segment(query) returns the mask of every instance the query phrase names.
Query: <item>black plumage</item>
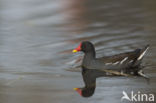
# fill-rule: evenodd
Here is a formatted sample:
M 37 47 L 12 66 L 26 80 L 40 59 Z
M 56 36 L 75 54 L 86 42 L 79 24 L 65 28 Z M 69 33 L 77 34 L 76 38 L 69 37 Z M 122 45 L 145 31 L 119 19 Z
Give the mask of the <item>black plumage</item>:
M 79 44 L 78 48 L 74 49 L 73 52 L 81 51 L 85 53 L 82 64 L 82 74 L 85 85 L 85 87 L 83 88 L 78 88 L 80 92 L 81 89 L 81 95 L 84 97 L 88 97 L 92 96 L 95 90 L 96 86 L 96 78 L 99 77 L 112 75 L 116 76 L 125 76 L 134 75 L 146 77 L 143 73 L 142 70 L 141 65 L 140 65 L 143 58 L 149 46 L 150 45 L 148 45 L 141 49 L 137 49 L 133 51 L 119 54 L 111 56 L 107 56 L 100 58 L 96 58 L 96 54 L 94 46 L 91 42 L 87 41 L 85 41 Z

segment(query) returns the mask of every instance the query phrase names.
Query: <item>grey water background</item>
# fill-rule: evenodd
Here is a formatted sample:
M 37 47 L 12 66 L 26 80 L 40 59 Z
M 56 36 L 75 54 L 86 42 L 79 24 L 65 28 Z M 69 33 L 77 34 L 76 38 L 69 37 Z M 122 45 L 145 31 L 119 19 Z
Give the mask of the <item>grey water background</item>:
M 0 103 L 109 103 L 121 103 L 122 91 L 126 91 L 129 95 L 132 90 L 137 93 L 139 91 L 142 93 L 156 93 L 156 26 L 156 0 L 0 0 Z M 98 56 L 110 55 L 128 51 L 140 48 L 147 44 L 150 44 L 150 48 L 142 63 L 147 66 L 144 68 L 145 72 L 151 79 L 150 84 L 149 84 L 142 78 L 131 78 L 123 77 L 111 78 L 105 77 L 97 79 L 97 87 L 94 95 L 90 98 L 84 98 L 79 96 L 73 89 L 75 87 L 83 87 L 84 85 L 80 72 L 75 71 L 74 62 L 76 59 L 83 55 L 83 53 L 78 53 L 74 54 L 71 52 L 80 42 L 85 40 L 92 41 L 95 45 Z M 125 100 L 124 103 L 128 101 Z

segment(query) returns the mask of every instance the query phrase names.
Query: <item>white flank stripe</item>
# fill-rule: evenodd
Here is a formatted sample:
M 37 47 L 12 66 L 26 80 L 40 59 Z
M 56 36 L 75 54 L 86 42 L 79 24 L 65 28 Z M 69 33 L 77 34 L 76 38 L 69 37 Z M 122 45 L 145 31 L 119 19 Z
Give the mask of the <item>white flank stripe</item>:
M 114 63 L 112 64 L 115 65 L 119 63 L 119 61 L 118 61 Z
M 134 60 L 130 60 L 129 63 L 132 63 L 133 61 Z
M 111 65 L 113 63 L 105 63 L 105 65 Z
M 142 59 L 149 47 L 138 57 L 137 61 L 138 60 Z
M 127 57 L 123 59 L 120 63 L 121 64 L 129 58 Z

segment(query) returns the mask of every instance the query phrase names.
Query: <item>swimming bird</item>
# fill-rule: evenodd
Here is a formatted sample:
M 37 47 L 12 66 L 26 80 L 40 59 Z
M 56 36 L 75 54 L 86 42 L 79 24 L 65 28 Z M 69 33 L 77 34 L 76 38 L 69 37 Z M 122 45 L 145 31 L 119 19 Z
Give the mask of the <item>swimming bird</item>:
M 148 78 L 143 72 L 141 65 L 141 62 L 143 58 L 149 47 L 149 45 L 146 45 L 144 48 L 135 50 L 130 52 L 122 53 L 116 55 L 110 56 L 105 56 L 100 58 L 96 58 L 96 54 L 94 46 L 90 41 L 82 41 L 77 48 L 73 50 L 74 53 L 77 52 L 81 51 L 82 52 L 85 54 L 83 59 L 81 67 L 82 67 L 82 75 L 85 86 L 82 88 L 74 88 L 81 96 L 85 97 L 89 97 L 93 95 L 96 87 L 96 78 L 104 76 L 114 75 L 115 76 L 141 76 L 147 78 Z

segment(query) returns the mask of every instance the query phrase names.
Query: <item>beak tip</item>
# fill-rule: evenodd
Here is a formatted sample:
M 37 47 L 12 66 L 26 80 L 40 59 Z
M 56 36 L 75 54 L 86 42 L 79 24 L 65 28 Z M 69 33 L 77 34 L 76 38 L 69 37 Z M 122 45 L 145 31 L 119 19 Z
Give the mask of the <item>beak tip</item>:
M 76 91 L 77 89 L 78 88 L 74 88 L 72 89 Z
M 72 52 L 75 53 L 78 51 L 74 49 Z

